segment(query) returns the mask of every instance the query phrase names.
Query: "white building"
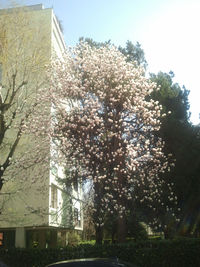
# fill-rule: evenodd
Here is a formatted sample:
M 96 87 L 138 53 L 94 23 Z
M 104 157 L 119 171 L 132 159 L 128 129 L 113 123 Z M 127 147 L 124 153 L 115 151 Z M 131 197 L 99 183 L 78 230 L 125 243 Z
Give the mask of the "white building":
M 64 177 L 63 171 L 52 166 L 51 157 L 48 162 L 43 162 L 39 165 L 23 171 L 21 170 L 13 177 L 4 182 L 3 188 L 0 192 L 0 246 L 31 247 L 36 245 L 42 248 L 48 247 L 63 246 L 67 244 L 68 236 L 69 232 L 73 229 L 82 232 L 83 226 L 81 203 L 82 191 L 80 184 L 75 184 L 70 188 L 66 188 L 56 179 L 56 175 Z M 28 85 L 24 85 L 25 90 L 34 90 L 43 84 L 46 64 L 50 62 L 53 51 L 60 57 L 65 49 L 65 44 L 59 23 L 51 8 L 44 9 L 43 5 L 35 5 L 24 8 L 15 8 L 0 10 L 0 44 L 5 46 L 7 50 L 2 50 L 0 45 L 0 78 L 2 83 L 8 83 L 7 76 L 16 68 L 19 79 L 15 81 L 20 83 L 20 77 L 26 74 L 28 81 Z M 24 136 L 20 141 L 17 148 L 16 154 L 23 154 L 30 148 L 32 143 L 28 136 Z M 0 149 L 0 167 L 8 150 L 5 149 Z M 7 135 L 7 139 L 11 140 L 15 134 L 12 128 Z M 50 156 L 51 144 L 47 144 L 47 152 Z M 4 87 L 1 92 L 3 98 L 5 98 L 6 92 Z M 72 190 L 72 198 L 68 190 Z M 36 173 L 39 178 L 35 179 Z

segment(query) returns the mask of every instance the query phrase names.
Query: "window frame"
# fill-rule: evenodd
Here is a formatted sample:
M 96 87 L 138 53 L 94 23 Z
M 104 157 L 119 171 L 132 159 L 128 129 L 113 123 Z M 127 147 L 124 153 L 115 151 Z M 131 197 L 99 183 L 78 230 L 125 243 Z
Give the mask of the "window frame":
M 1 62 L 0 63 L 0 85 L 2 83 L 3 73 L 3 67 L 1 66 L 3 66 Z
M 56 185 L 52 184 L 51 185 L 51 208 L 56 209 L 58 208 L 58 190 Z

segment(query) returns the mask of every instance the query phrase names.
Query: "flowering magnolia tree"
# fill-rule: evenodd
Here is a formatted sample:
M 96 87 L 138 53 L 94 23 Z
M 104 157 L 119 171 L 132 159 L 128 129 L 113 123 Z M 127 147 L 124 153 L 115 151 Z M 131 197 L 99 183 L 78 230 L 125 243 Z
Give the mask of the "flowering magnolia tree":
M 169 209 L 162 201 L 162 188 L 169 191 L 169 202 L 174 201 L 171 185 L 158 178 L 158 173 L 170 170 L 167 158 L 162 152 L 163 142 L 156 134 L 160 127 L 161 107 L 158 102 L 151 99 L 150 95 L 157 85 L 145 78 L 143 70 L 135 67 L 130 63 L 126 63 L 126 57 L 119 52 L 115 47 L 92 48 L 84 43 L 80 43 L 76 48 L 65 55 L 62 61 L 55 61 L 51 75 L 51 99 L 54 111 L 54 120 L 53 141 L 59 148 L 59 155 L 64 156 L 67 168 L 71 171 L 71 178 L 77 176 L 86 179 L 91 179 L 94 192 L 94 198 L 92 210 L 96 225 L 97 241 L 100 241 L 100 234 L 107 214 L 117 217 L 118 225 L 118 241 L 123 241 L 125 237 L 125 220 L 128 201 L 138 201 L 151 209 Z M 159 218 L 152 218 L 152 224 L 159 224 Z

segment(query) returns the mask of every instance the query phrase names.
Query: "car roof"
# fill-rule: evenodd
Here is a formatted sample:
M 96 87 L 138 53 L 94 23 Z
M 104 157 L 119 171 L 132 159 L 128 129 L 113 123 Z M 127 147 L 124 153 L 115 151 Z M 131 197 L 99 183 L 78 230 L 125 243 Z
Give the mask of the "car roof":
M 119 261 L 117 258 L 87 258 L 85 259 L 78 259 L 63 261 L 54 263 L 47 266 L 45 267 L 65 267 L 63 266 L 72 267 L 111 267 L 133 267 L 135 266 L 129 263 Z

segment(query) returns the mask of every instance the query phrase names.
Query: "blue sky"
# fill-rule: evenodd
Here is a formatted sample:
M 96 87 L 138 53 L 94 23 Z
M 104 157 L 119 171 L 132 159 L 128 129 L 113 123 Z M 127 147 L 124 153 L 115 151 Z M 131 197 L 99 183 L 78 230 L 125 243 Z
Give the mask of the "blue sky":
M 199 81 L 200 77 L 200 70 L 199 66 L 200 58 L 200 36 L 199 32 L 200 22 L 200 0 L 22 0 L 16 2 L 23 4 L 34 4 L 43 3 L 46 8 L 53 7 L 54 11 L 62 22 L 64 29 L 64 35 L 67 45 L 71 46 L 75 45 L 80 36 L 93 38 L 96 41 L 105 41 L 110 39 L 115 44 L 125 46 L 126 41 L 129 40 L 135 43 L 139 41 L 144 49 L 147 61 L 149 66 L 147 71 L 156 73 L 159 71 L 169 72 L 171 69 L 175 74 L 175 81 L 184 86 L 191 91 L 189 97 L 192 115 L 190 120 L 195 124 L 200 122 L 198 116 L 200 112 L 200 85 Z M 1 5 L 8 3 L 10 0 L 0 0 Z

